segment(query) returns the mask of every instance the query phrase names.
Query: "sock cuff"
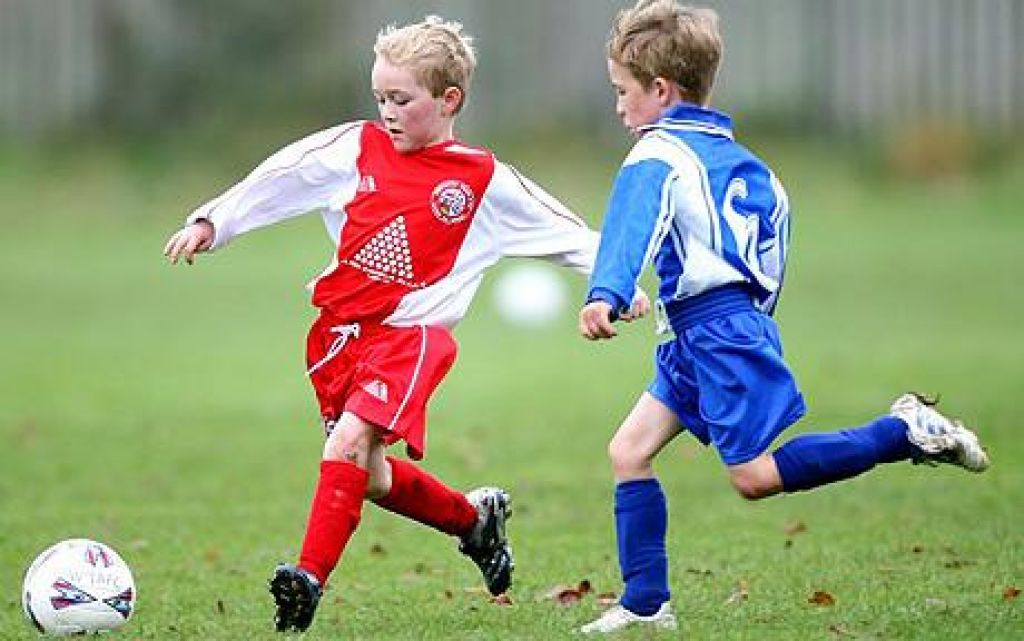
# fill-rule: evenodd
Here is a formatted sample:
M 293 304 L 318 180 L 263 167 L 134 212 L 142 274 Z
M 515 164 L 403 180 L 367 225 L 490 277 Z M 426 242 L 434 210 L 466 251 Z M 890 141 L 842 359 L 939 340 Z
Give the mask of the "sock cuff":
M 329 459 L 323 459 L 320 464 L 320 473 L 322 477 L 326 476 L 358 484 L 364 485 L 368 482 L 369 476 L 369 471 L 351 462 Z
M 653 478 L 624 481 L 617 484 L 615 490 L 615 502 L 616 510 L 630 510 L 649 505 L 654 502 L 665 503 L 665 496 L 658 480 Z

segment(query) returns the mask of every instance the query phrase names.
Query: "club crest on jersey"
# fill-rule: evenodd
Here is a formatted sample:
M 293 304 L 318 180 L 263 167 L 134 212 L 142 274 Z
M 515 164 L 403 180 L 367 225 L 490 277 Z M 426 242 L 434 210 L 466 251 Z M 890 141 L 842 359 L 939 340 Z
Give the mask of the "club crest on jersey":
M 434 214 L 442 223 L 453 224 L 463 221 L 471 212 L 476 197 L 467 183 L 458 180 L 445 180 L 436 185 L 431 196 L 431 206 Z

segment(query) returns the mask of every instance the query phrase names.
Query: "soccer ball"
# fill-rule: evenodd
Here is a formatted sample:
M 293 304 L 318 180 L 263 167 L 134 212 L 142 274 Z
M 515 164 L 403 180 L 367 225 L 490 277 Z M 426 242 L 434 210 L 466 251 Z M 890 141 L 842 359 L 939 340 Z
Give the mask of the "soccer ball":
M 27 570 L 23 585 L 23 607 L 26 617 L 41 633 L 56 635 L 82 634 L 112 630 L 123 625 L 132 616 L 137 596 L 136 587 L 129 568 L 122 558 L 110 547 L 95 541 L 84 539 L 70 539 L 59 542 L 39 554 Z
M 563 314 L 569 296 L 568 287 L 551 266 L 538 264 L 521 264 L 502 272 L 495 284 L 494 295 L 494 305 L 500 317 L 510 324 L 528 328 L 536 328 L 551 324 Z

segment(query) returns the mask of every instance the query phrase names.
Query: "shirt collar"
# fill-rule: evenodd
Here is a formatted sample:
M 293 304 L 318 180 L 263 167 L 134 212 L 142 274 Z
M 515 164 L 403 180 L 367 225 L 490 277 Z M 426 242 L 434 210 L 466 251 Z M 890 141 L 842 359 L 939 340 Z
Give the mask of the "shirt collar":
M 658 129 L 697 131 L 734 139 L 732 124 L 732 120 L 727 114 L 688 103 L 678 103 L 666 109 L 657 122 L 638 128 L 642 132 Z

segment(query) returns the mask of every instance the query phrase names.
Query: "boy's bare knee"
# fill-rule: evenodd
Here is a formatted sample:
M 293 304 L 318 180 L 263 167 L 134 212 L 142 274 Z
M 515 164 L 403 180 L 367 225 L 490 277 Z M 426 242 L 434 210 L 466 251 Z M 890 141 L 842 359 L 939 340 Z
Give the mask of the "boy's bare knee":
M 650 460 L 644 453 L 639 451 L 626 439 L 613 438 L 608 446 L 608 454 L 614 475 L 618 479 L 625 479 L 648 476 L 650 472 Z
M 747 463 L 730 467 L 730 482 L 739 495 L 745 499 L 753 501 L 771 496 L 781 491 L 781 481 L 773 461 L 770 457 L 762 457 Z
M 350 421 L 340 420 L 326 441 L 323 454 L 324 460 L 335 460 L 353 463 L 365 469 L 371 445 L 376 441 L 375 428 L 361 421 Z
M 741 497 L 747 500 L 753 501 L 770 496 L 771 493 L 758 479 L 746 476 L 741 477 L 733 476 L 730 478 L 733 487 Z

